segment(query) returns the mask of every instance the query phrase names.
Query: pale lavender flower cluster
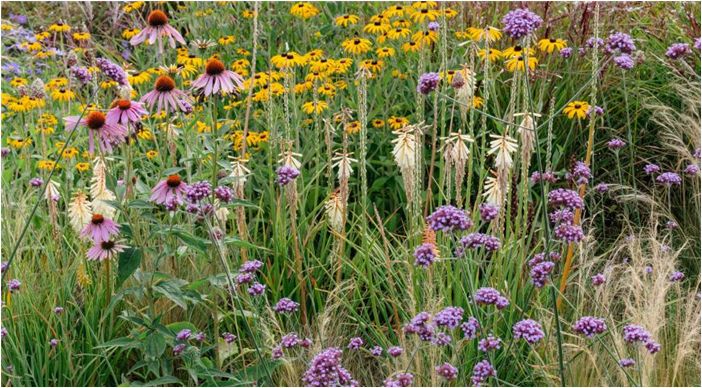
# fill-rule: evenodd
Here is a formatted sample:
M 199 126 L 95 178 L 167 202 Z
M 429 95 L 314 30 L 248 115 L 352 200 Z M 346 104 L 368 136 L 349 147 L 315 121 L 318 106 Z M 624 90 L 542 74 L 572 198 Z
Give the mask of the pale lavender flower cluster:
M 548 201 L 549 205 L 556 207 L 565 207 L 573 209 L 581 209 L 584 207 L 584 203 L 582 199 L 576 191 L 562 188 L 558 188 L 549 192 L 548 197 Z
M 634 68 L 635 64 L 634 60 L 633 59 L 630 55 L 626 54 L 623 54 L 616 56 L 613 58 L 613 62 L 620 68 L 624 70 L 630 70 Z
M 277 313 L 291 313 L 297 311 L 299 307 L 299 303 L 295 302 L 288 298 L 283 298 L 278 301 L 274 307 L 274 311 Z
M 450 329 L 455 329 L 461 323 L 464 311 L 462 308 L 450 306 L 445 308 L 439 312 L 434 315 L 433 322 L 438 326 L 444 326 Z
M 387 349 L 388 353 L 391 357 L 396 358 L 400 356 L 403 352 L 403 348 L 402 348 L 398 346 L 393 346 Z
M 581 161 L 576 161 L 572 168 L 570 172 L 566 174 L 566 179 L 572 180 L 574 182 L 579 185 L 583 184 L 587 184 L 592 177 L 591 171 L 589 167 L 585 163 Z
M 524 339 L 528 343 L 532 345 L 544 338 L 544 334 L 543 329 L 539 323 L 531 319 L 525 319 L 518 322 L 513 325 L 513 339 Z
M 544 261 L 532 266 L 529 273 L 532 283 L 536 288 L 540 288 L 544 287 L 548 280 L 550 275 L 555 267 L 555 263 L 548 261 Z
M 549 170 L 543 172 L 535 171 L 533 172 L 530 178 L 532 184 L 536 184 L 541 182 L 556 183 L 558 179 L 554 172 Z
M 475 339 L 479 330 L 480 330 L 480 325 L 477 319 L 473 317 L 469 317 L 466 321 L 461 324 L 461 328 L 463 332 L 465 339 Z
M 434 21 L 428 23 L 427 27 L 429 31 L 438 31 L 440 27 L 439 23 L 438 23 Z
M 19 291 L 21 286 L 21 282 L 17 279 L 12 279 L 8 281 L 7 285 L 8 287 L 8 291 L 12 292 Z
M 626 146 L 626 142 L 619 138 L 614 138 L 607 142 L 607 147 L 612 150 L 618 150 L 625 147 Z
M 230 187 L 224 186 L 219 186 L 214 190 L 215 196 L 216 198 L 225 203 L 227 203 L 231 202 L 234 197 L 234 191 Z
M 679 174 L 672 172 L 665 172 L 656 177 L 656 182 L 664 185 L 668 187 L 675 185 L 679 185 L 683 182 Z
M 302 382 L 311 387 L 328 387 L 351 386 L 358 386 L 358 382 L 352 378 L 351 374 L 341 364 L 342 351 L 338 348 L 332 347 L 324 350 L 314 356 L 302 378 Z
M 609 36 L 605 45 L 605 52 L 610 53 L 619 52 L 625 54 L 629 54 L 633 53 L 636 49 L 635 43 L 630 35 L 622 32 L 617 32 Z
M 486 382 L 488 378 L 492 377 L 496 377 L 496 372 L 494 368 L 491 363 L 487 360 L 482 360 L 474 366 L 472 375 L 471 380 L 473 386 L 478 387 L 482 386 L 482 384 Z
M 630 367 L 635 365 L 635 360 L 631 358 L 624 358 L 626 359 L 622 359 L 619 361 L 619 365 L 624 368 Z
M 540 263 L 547 261 L 551 261 L 555 262 L 560 260 L 561 256 L 562 255 L 558 252 L 553 251 L 548 254 L 548 260 L 546 260 L 546 253 L 544 252 L 539 253 L 535 255 L 534 256 L 533 258 L 529 260 L 528 265 L 530 266 L 534 266 Z
M 183 329 L 177 333 L 176 336 L 176 340 L 179 341 L 186 341 L 190 339 L 192 335 L 192 331 L 189 329 Z
M 420 266 L 427 268 L 436 260 L 436 248 L 434 244 L 430 243 L 424 243 L 417 247 L 414 252 L 415 265 Z
M 492 350 L 499 349 L 501 348 L 502 340 L 498 337 L 496 337 L 490 334 L 485 338 L 481 339 L 478 343 L 478 350 L 486 353 Z
M 569 47 L 565 47 L 567 48 L 564 48 L 559 51 L 559 55 L 563 58 L 569 58 L 573 55 L 572 54 L 573 49 Z
M 280 186 L 284 186 L 290 183 L 296 179 L 300 175 L 300 171 L 294 167 L 286 165 L 279 167 L 276 171 L 277 176 L 276 181 Z
M 379 346 L 375 345 L 377 346 L 372 347 L 370 351 L 371 355 L 377 357 L 381 356 L 383 352 L 383 348 Z
M 564 223 L 560 223 L 554 230 L 554 235 L 556 239 L 563 241 L 567 243 L 575 243 L 579 242 L 583 240 L 585 236 L 581 226 L 572 224 Z
M 211 185 L 209 181 L 202 181 L 187 185 L 184 191 L 186 197 L 190 202 L 195 203 L 199 202 L 203 199 L 208 197 L 212 192 Z
M 623 327 L 623 337 L 626 342 L 632 344 L 639 343 L 643 343 L 650 354 L 654 354 L 661 350 L 661 346 L 657 342 L 653 340 L 650 333 L 646 329 L 639 325 L 629 324 Z
M 589 107 L 587 112 L 588 116 L 592 115 L 593 113 L 597 116 L 602 116 L 604 113 L 604 109 L 601 107 L 596 105 L 593 107 L 592 105 L 590 108 Z
M 543 21 L 541 17 L 526 8 L 518 8 L 507 13 L 502 19 L 502 24 L 504 24 L 503 31 L 509 36 L 514 39 L 519 39 L 530 34 L 540 27 Z
M 463 256 L 466 249 L 476 249 L 483 246 L 487 251 L 492 252 L 497 250 L 501 247 L 501 243 L 498 237 L 478 232 L 474 232 L 462 237 L 459 242 L 459 246 L 456 247 L 454 254 L 458 257 Z
M 667 50 L 665 55 L 669 58 L 675 60 L 683 57 L 693 53 L 688 43 L 673 43 Z
M 38 177 L 36 177 L 29 180 L 29 182 L 30 186 L 35 187 L 40 187 L 42 186 L 44 182 L 42 178 Z
M 484 287 L 477 290 L 474 295 L 474 300 L 477 304 L 488 305 L 495 305 L 499 309 L 504 309 L 509 305 L 509 301 L 503 296 L 496 289 L 489 287 Z
M 436 346 L 446 346 L 450 344 L 452 340 L 451 336 L 443 332 L 439 332 L 434 335 L 434 336 L 431 341 L 432 344 Z
M 458 375 L 458 369 L 451 364 L 447 362 L 441 365 L 440 365 L 435 368 L 435 372 L 440 376 L 447 380 L 451 381 L 456 379 Z
M 599 48 L 599 47 L 604 45 L 604 41 L 602 38 L 590 37 L 586 42 L 586 47 L 591 49 L 592 48 Z
M 435 327 L 431 321 L 430 323 L 431 316 L 428 312 L 424 311 L 419 313 L 414 317 L 412 319 L 409 324 L 405 325 L 404 332 L 408 334 L 417 334 L 422 341 L 429 341 L 433 340 Z
M 608 329 L 604 319 L 590 316 L 584 316 L 573 324 L 572 329 L 576 332 L 585 336 L 591 338 L 596 335 L 604 332 Z
M 364 342 L 362 338 L 360 337 L 354 337 L 352 338 L 351 338 L 347 346 L 348 349 L 353 350 L 357 350 L 361 348 L 363 346 Z
M 601 273 L 598 273 L 591 277 L 592 284 L 596 286 L 598 286 L 604 284 L 606 280 L 605 275 Z
M 643 170 L 645 174 L 650 175 L 660 172 L 661 170 L 660 166 L 650 163 L 646 165 L 645 165 L 643 169 Z
M 414 386 L 414 375 L 410 373 L 398 373 L 393 376 L 387 378 L 384 382 L 384 386 L 389 387 L 407 387 Z
M 88 83 L 93 79 L 92 75 L 88 69 L 84 67 L 76 66 L 72 66 L 70 69 L 70 73 L 73 78 L 77 80 L 83 85 Z
M 595 189 L 597 192 L 602 194 L 607 192 L 609 189 L 609 185 L 605 183 L 600 183 L 595 186 Z
M 417 92 L 426 95 L 433 91 L 437 88 L 440 81 L 440 77 L 438 73 L 430 72 L 421 75 L 418 82 L 417 89 L 416 87 Z
M 464 231 L 470 228 L 473 224 L 466 211 L 450 205 L 445 205 L 438 208 L 426 218 L 429 228 L 434 231 L 452 232 L 457 230 Z
M 686 168 L 682 172 L 689 176 L 696 176 L 698 175 L 700 170 L 698 165 L 694 164 L 690 164 L 686 166 Z
M 496 219 L 499 213 L 499 208 L 497 205 L 490 203 L 482 203 L 479 207 L 480 216 L 483 221 L 488 222 L 492 221 L 492 220 Z
M 572 223 L 574 219 L 574 215 L 573 211 L 569 208 L 560 208 L 550 213 L 549 216 L 550 221 L 555 224 L 566 223 Z
M 97 58 L 96 63 L 99 69 L 108 77 L 122 86 L 128 85 L 128 80 L 127 75 L 123 68 L 108 60 L 104 58 Z
M 685 277 L 684 273 L 683 273 L 679 271 L 675 271 L 670 275 L 669 280 L 672 282 L 678 282 L 682 281 Z

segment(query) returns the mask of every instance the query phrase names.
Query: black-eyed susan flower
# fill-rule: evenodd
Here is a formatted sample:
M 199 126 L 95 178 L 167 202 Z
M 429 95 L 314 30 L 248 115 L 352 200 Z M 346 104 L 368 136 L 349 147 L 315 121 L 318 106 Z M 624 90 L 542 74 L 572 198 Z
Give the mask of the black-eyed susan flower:
M 494 62 L 498 60 L 503 57 L 503 53 L 499 50 L 492 48 L 489 49 L 488 59 L 490 62 Z M 485 49 L 479 49 L 478 52 L 479 57 L 484 60 L 485 59 L 486 51 Z
M 363 30 L 364 32 L 377 35 L 382 34 L 388 31 L 391 27 L 389 23 L 381 21 L 375 21 L 365 25 Z
M 391 23 L 394 28 L 408 28 L 412 26 L 412 22 L 410 20 L 406 19 L 399 19 L 397 20 L 396 20 Z
M 317 89 L 317 92 L 321 95 L 323 95 L 329 97 L 334 97 L 336 93 L 336 87 L 334 84 L 330 83 L 325 83 Z
M 552 38 L 548 39 L 542 39 L 538 42 L 538 46 L 541 51 L 551 54 L 555 51 L 559 52 L 567 45 L 566 41 L 562 39 L 557 39 Z
M 353 121 L 346 124 L 344 128 L 344 129 L 346 133 L 351 135 L 360 132 L 361 126 L 360 122 L 358 121 Z
M 397 27 L 392 29 L 387 32 L 387 37 L 392 40 L 404 39 L 405 38 L 409 36 L 411 32 L 408 28 L 401 27 Z
M 535 56 L 535 50 L 532 48 L 528 48 L 528 50 L 519 45 L 509 47 L 503 50 L 502 52 L 503 58 L 507 59 L 513 57 L 517 57 L 522 55 L 526 52 L 528 52 L 528 56 L 531 57 Z
M 56 33 L 60 33 L 69 32 L 71 29 L 70 25 L 66 24 L 62 22 L 58 22 L 49 26 L 48 31 Z
M 127 4 L 123 7 L 123 11 L 126 13 L 130 13 L 134 11 L 136 11 L 142 8 L 145 2 L 141 1 L 134 1 L 136 2 L 131 2 Z
M 302 110 L 307 114 L 313 114 L 318 115 L 329 108 L 328 104 L 324 101 L 320 100 L 321 101 L 311 101 L 307 102 L 302 105 Z
M 425 31 L 419 31 L 412 35 L 412 40 L 420 44 L 420 45 L 424 45 L 428 46 L 437 42 L 438 40 L 438 34 L 434 31 L 427 30 Z
M 75 165 L 75 169 L 80 172 L 87 172 L 90 168 L 90 164 L 86 162 L 80 162 Z
M 121 34 L 124 39 L 130 39 L 135 36 L 141 32 L 141 30 L 137 28 L 128 28 L 124 30 L 123 30 L 122 34 Z
M 371 16 L 369 20 L 371 22 L 383 22 L 387 23 L 389 21 L 389 17 L 381 13 L 382 14 L 376 14 Z
M 344 27 L 348 27 L 349 25 L 353 25 L 357 24 L 359 20 L 359 16 L 348 14 L 344 14 L 346 15 L 342 15 L 335 18 L 335 23 L 337 26 Z
M 235 42 L 235 36 L 233 35 L 228 35 L 226 36 L 220 37 L 218 40 L 219 45 L 226 46 L 231 44 Z
M 403 80 L 408 79 L 408 75 L 407 74 L 400 71 L 401 70 L 394 69 L 391 74 L 393 78 Z
M 482 107 L 484 103 L 484 99 L 482 97 L 478 96 L 473 96 L 473 104 L 472 102 L 473 108 L 477 109 Z
M 417 1 L 412 3 L 412 8 L 415 9 L 433 9 L 437 7 L 438 5 L 436 1 Z
M 24 78 L 19 77 L 15 77 L 10 81 L 10 85 L 15 88 L 22 86 L 26 86 L 28 84 L 28 80 Z
M 52 99 L 61 102 L 67 102 L 73 100 L 75 97 L 75 93 L 69 89 L 64 88 L 60 88 L 52 91 L 51 95 Z
M 570 119 L 576 118 L 580 120 L 586 118 L 588 110 L 590 109 L 589 103 L 584 101 L 573 101 L 568 103 L 562 112 Z
M 178 64 L 181 64 L 193 66 L 197 68 L 199 68 L 203 66 L 205 62 L 202 58 L 194 54 L 187 54 L 189 55 L 178 56 L 176 60 Z
M 500 30 L 491 26 L 487 26 L 483 28 L 468 27 L 467 32 L 470 39 L 476 42 L 481 42 L 487 39 L 490 43 L 500 40 L 502 36 L 502 34 Z
M 324 56 L 324 51 L 320 49 L 314 49 L 303 55 L 306 64 L 307 63 L 317 61 Z
M 87 32 L 76 32 L 72 34 L 73 39 L 77 41 L 85 41 L 90 39 L 91 38 L 91 34 Z
M 505 63 L 506 67 L 509 72 L 520 71 L 525 71 L 525 60 L 524 56 L 520 55 L 521 56 L 514 56 L 509 58 Z M 528 62 L 529 70 L 534 70 L 537 64 L 538 64 L 538 60 L 534 57 L 529 57 Z
M 410 14 L 410 18 L 413 22 L 418 23 L 424 23 L 430 21 L 434 21 L 439 17 L 439 12 L 432 9 L 425 8 L 417 10 L 415 8 Z
M 293 88 L 295 94 L 300 94 L 305 92 L 311 90 L 313 86 L 312 82 L 307 81 L 305 82 L 296 84 Z
M 66 159 L 70 160 L 76 157 L 77 156 L 79 152 L 77 148 L 73 147 L 67 147 L 67 148 L 63 150 L 61 157 L 64 159 Z
M 290 9 L 290 14 L 291 14 L 302 19 L 308 19 L 315 16 L 321 11 L 312 4 L 307 2 L 300 2 L 293 5 Z
M 243 18 L 248 19 L 252 19 L 256 14 L 257 13 L 252 10 L 248 9 L 244 10 L 243 10 L 241 14 Z
M 384 127 L 385 125 L 385 121 L 381 119 L 373 119 L 371 122 L 371 124 L 374 128 L 379 129 Z
M 377 73 L 381 71 L 383 69 L 384 65 L 384 61 L 380 60 L 370 59 L 366 59 L 368 60 L 364 60 L 361 64 L 362 68 L 369 70 L 372 73 Z
M 59 169 L 61 168 L 60 164 L 55 163 L 53 160 L 41 160 L 36 163 L 36 167 L 40 170 L 46 171 L 50 171 L 55 169 Z
M 406 11 L 406 7 L 405 6 L 401 4 L 396 4 L 398 5 L 393 5 L 384 10 L 382 14 L 389 18 L 400 17 L 404 16 L 404 15 Z
M 351 54 L 357 55 L 367 53 L 372 48 L 372 43 L 367 39 L 357 37 L 350 39 L 348 39 L 342 42 L 342 46 L 345 51 Z
M 395 55 L 395 49 L 391 47 L 382 47 L 377 49 L 376 48 L 376 53 L 380 58 L 384 58 L 391 57 Z
M 326 58 L 320 58 L 320 59 L 313 61 L 309 63 L 311 72 L 312 71 L 321 72 L 326 72 L 331 71 L 333 70 L 335 65 L 334 61 Z
M 409 120 L 407 118 L 403 117 L 392 116 L 387 120 L 387 124 L 394 130 L 397 130 L 403 128 L 409 124 Z
M 128 74 L 128 80 L 131 86 L 132 85 L 138 85 L 136 86 L 149 82 L 151 79 L 151 74 L 148 72 L 143 71 L 145 72 L 137 72 L 132 74 Z
M 298 66 L 302 66 L 306 63 L 304 57 L 295 52 L 291 51 L 286 53 L 273 56 L 270 61 L 278 68 L 292 68 Z
M 402 44 L 402 50 L 407 53 L 420 51 L 421 47 L 422 47 L 420 43 L 414 41 L 410 41 Z
M 251 55 L 250 51 L 247 50 L 243 48 L 237 48 L 236 51 L 237 54 L 243 56 L 249 56 Z
M 342 58 L 336 61 L 335 60 L 334 72 L 339 74 L 343 74 L 347 72 L 353 64 L 353 60 L 350 58 Z
M 35 35 L 35 39 L 38 41 L 43 41 L 51 37 L 51 33 L 47 31 L 43 31 L 36 34 Z
M 450 20 L 451 19 L 455 18 L 458 14 L 458 11 L 455 10 L 451 8 L 446 8 L 443 10 L 443 14 L 445 18 Z

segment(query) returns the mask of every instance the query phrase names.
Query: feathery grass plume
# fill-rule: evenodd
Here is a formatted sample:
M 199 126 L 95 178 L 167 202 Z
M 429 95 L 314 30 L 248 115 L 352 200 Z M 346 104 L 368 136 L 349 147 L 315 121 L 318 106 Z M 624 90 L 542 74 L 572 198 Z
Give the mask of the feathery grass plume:
M 115 209 L 106 202 L 104 201 L 112 201 L 117 197 L 107 188 L 106 184 L 107 174 L 107 169 L 103 158 L 98 157 L 93 160 L 93 165 L 90 191 L 90 195 L 92 199 L 91 205 L 93 212 L 98 213 L 113 219 L 115 214 Z
M 44 196 L 47 201 L 48 205 L 50 223 L 52 227 L 52 231 L 54 235 L 54 239 L 58 237 L 58 209 L 57 204 L 60 199 L 60 194 L 58 190 L 60 184 L 52 180 L 50 180 L 46 185 Z
M 92 280 L 86 269 L 84 259 L 80 259 L 80 262 L 76 270 L 76 281 L 81 288 L 86 288 L 92 284 Z
M 82 191 L 77 191 L 72 198 L 68 207 L 68 211 L 69 221 L 74 230 L 79 234 L 90 221 L 93 213 L 91 205 L 86 194 Z

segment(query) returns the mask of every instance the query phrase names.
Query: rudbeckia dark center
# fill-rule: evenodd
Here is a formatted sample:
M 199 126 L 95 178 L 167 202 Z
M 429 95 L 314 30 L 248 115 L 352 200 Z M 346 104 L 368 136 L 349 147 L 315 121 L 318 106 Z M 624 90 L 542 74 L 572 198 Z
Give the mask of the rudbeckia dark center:
M 552 43 L 556 43 L 556 40 L 554 39 L 549 39 L 549 42 Z
M 576 109 L 580 109 L 581 107 L 581 105 L 579 104 L 575 104 L 574 107 Z
M 167 181 L 167 185 L 171 188 L 175 188 L 181 185 L 181 179 L 179 175 L 175 174 L 173 175 L 168 176 Z
M 220 74 L 224 72 L 225 68 L 224 64 L 220 61 L 216 59 L 212 58 L 207 62 L 206 67 L 206 73 L 209 75 L 215 76 Z
M 105 123 L 105 116 L 102 112 L 96 111 L 92 111 L 87 115 L 86 119 L 86 123 L 89 128 L 95 130 L 101 129 Z
M 158 77 L 155 83 L 154 87 L 157 91 L 162 92 L 169 92 L 175 89 L 175 83 L 173 79 L 167 76 L 163 75 L 159 77 Z
M 514 49 L 515 52 L 520 52 L 522 49 L 522 47 L 520 46 L 515 46 Z
M 168 23 L 168 18 L 166 14 L 162 11 L 158 10 L 153 10 L 149 15 L 147 19 L 147 23 L 151 26 L 153 27 L 157 27 L 165 25 Z

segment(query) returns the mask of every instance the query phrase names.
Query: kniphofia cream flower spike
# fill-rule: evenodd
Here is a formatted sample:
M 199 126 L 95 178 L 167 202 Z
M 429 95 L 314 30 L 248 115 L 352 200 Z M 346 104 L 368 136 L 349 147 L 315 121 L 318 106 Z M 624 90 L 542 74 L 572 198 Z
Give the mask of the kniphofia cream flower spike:
M 77 233 L 80 233 L 87 224 L 91 221 L 92 215 L 91 205 L 86 194 L 81 191 L 77 191 L 74 195 L 68 207 L 68 212 L 70 224 Z
M 494 140 L 490 141 L 490 148 L 488 152 L 488 155 L 496 154 L 494 167 L 499 170 L 506 170 L 512 168 L 513 160 L 511 154 L 518 149 L 516 140 L 505 134 L 501 136 L 490 134 L 490 137 Z
M 336 152 L 334 157 L 332 159 L 333 164 L 332 166 L 337 169 L 337 174 L 339 181 L 349 178 L 353 172 L 351 165 L 353 163 L 357 163 L 358 160 L 351 158 L 352 153 L 348 153 Z

